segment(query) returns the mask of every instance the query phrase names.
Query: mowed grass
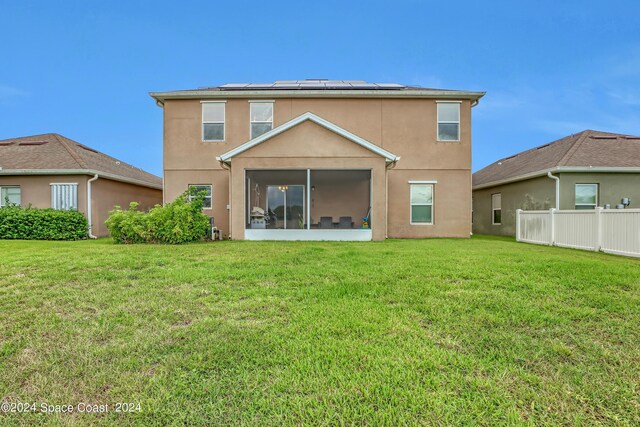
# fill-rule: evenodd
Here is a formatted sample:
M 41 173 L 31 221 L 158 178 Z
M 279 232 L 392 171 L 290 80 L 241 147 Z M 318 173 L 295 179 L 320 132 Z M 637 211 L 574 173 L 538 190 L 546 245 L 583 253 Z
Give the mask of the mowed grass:
M 220 242 L 179 246 L 115 245 L 109 240 L 74 242 L 0 241 L 0 400 L 56 404 L 140 402 L 142 412 L 91 414 L 0 414 L 0 424 L 123 425 L 579 425 L 640 425 L 640 260 L 594 253 L 522 244 L 504 238 L 476 237 L 469 240 L 442 239 L 352 243 L 326 242 Z

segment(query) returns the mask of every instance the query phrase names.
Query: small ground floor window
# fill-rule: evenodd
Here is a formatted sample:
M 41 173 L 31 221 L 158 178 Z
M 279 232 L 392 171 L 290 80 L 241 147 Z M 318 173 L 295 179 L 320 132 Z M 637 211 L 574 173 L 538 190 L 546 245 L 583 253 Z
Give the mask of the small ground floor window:
M 433 194 L 434 184 L 421 184 L 415 183 L 410 185 L 410 204 L 411 216 L 410 220 L 411 224 L 433 224 Z
M 21 190 L 19 186 L 2 186 L 0 189 L 0 207 L 15 205 L 21 205 Z
M 492 194 L 492 224 L 495 225 L 501 225 L 501 193 L 495 193 L 497 194 Z
M 51 208 L 58 210 L 78 210 L 78 196 L 77 191 L 78 183 L 51 183 Z
M 591 209 L 595 209 L 598 205 L 598 184 L 575 184 L 575 209 L 578 210 Z
M 204 202 L 203 207 L 205 209 L 212 209 L 212 185 L 208 184 L 196 184 L 194 185 L 189 185 L 189 200 L 191 201 L 195 196 L 201 194 L 199 193 L 204 193 L 205 196 L 203 202 Z

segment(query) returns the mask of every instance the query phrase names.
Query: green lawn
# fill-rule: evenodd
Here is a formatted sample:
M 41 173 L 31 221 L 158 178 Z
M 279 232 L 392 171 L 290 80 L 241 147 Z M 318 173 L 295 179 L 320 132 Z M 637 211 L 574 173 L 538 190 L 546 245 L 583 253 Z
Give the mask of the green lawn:
M 176 246 L 117 246 L 109 240 L 70 242 L 0 241 L 0 400 L 56 404 L 111 404 L 107 414 L 0 414 L 0 424 L 60 424 L 219 425 L 513 425 L 640 425 L 640 260 L 587 252 L 522 244 L 503 238 L 475 237 L 470 240 L 440 239 L 367 243 L 291 242 L 222 242 Z M 140 402 L 141 412 L 113 413 L 115 402 Z

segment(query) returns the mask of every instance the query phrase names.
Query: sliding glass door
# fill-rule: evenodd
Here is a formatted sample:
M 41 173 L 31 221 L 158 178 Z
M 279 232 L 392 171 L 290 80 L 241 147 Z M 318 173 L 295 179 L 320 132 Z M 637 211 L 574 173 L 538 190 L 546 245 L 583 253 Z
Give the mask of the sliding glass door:
M 266 214 L 267 220 L 267 228 L 274 229 L 301 229 L 305 228 L 305 185 L 267 185 L 267 210 Z

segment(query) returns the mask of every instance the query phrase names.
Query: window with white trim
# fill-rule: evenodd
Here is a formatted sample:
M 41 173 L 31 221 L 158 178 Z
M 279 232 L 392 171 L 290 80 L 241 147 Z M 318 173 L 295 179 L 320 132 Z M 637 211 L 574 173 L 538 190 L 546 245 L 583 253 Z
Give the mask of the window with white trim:
M 21 202 L 21 188 L 18 186 L 2 186 L 0 189 L 0 207 L 4 207 L 8 206 L 17 205 L 19 206 Z
M 410 224 L 433 224 L 433 194 L 434 184 L 410 184 Z
M 495 225 L 501 225 L 501 193 L 491 194 L 492 204 L 492 224 Z
M 595 209 L 598 205 L 598 184 L 575 184 L 575 209 L 578 210 L 591 209 Z
M 260 102 L 250 101 L 250 116 L 251 140 L 273 129 L 273 102 Z
M 51 183 L 51 208 L 58 210 L 78 210 L 78 196 L 77 191 L 78 183 Z
M 195 185 L 189 185 L 189 201 L 193 200 L 195 197 L 201 193 L 204 193 L 203 206 L 204 209 L 212 209 L 212 185 L 204 184 L 197 184 Z
M 225 112 L 226 106 L 225 102 L 202 102 L 202 137 L 203 141 L 224 141 L 225 137 Z
M 444 141 L 455 142 L 460 141 L 460 102 L 443 102 L 439 101 L 437 104 L 437 141 Z

